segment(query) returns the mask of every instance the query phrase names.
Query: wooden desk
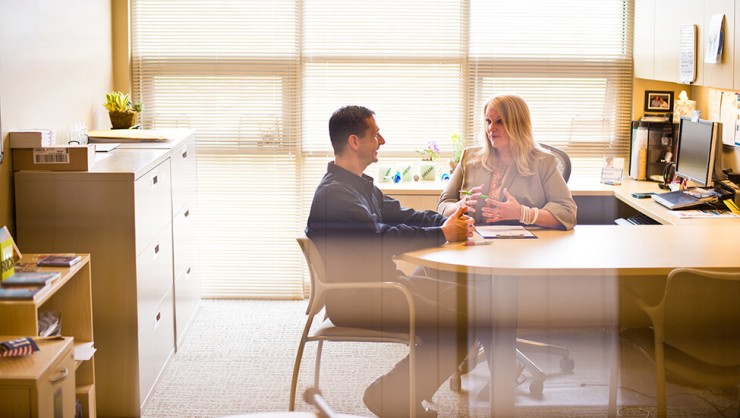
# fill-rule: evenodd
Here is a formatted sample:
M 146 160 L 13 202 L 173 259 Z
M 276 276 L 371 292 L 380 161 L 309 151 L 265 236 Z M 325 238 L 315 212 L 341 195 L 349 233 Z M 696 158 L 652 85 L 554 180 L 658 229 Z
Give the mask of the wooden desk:
M 514 364 L 517 321 L 519 282 L 527 278 L 557 279 L 578 276 L 603 279 L 604 294 L 598 295 L 612 312 L 612 370 L 609 401 L 609 416 L 616 416 L 617 340 L 617 291 L 618 279 L 625 277 L 665 277 L 673 268 L 682 267 L 725 269 L 739 269 L 740 263 L 735 244 L 740 232 L 740 222 L 729 223 L 716 220 L 708 220 L 684 225 L 628 226 L 606 225 L 579 225 L 572 231 L 536 230 L 537 239 L 507 240 L 494 240 L 493 245 L 479 246 L 465 246 L 459 243 L 406 253 L 401 258 L 406 261 L 429 268 L 490 277 L 489 291 L 494 350 L 492 354 L 495 371 L 491 386 L 491 416 L 514 416 Z
M 582 215 L 591 212 L 596 214 L 585 218 L 600 218 L 603 224 L 612 224 L 619 212 L 617 206 L 620 202 L 636 211 L 646 214 L 662 224 L 671 225 L 713 225 L 726 224 L 731 225 L 740 224 L 740 219 L 680 219 L 673 215 L 671 211 L 657 203 L 652 198 L 642 199 L 636 199 L 630 195 L 635 192 L 652 192 L 659 193 L 666 192 L 658 187 L 659 183 L 648 181 L 638 181 L 630 179 L 624 179 L 621 185 L 615 186 L 601 184 L 597 178 L 580 178 L 572 177 L 568 184 L 570 190 L 578 205 L 580 225 Z M 401 183 L 377 183 L 378 187 L 385 193 L 399 200 L 402 205 L 420 210 L 427 209 L 436 210 L 439 197 L 448 182 L 424 182 L 420 181 Z

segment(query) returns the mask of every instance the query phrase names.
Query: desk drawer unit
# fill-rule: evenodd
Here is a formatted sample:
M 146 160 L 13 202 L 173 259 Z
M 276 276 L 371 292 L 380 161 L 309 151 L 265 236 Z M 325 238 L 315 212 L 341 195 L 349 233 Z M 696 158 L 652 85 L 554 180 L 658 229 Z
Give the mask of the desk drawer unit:
M 171 234 L 169 228 L 165 228 L 160 233 L 137 257 L 137 299 L 138 305 L 137 314 L 140 329 L 157 308 L 164 296 L 172 286 L 172 251 Z
M 195 141 L 192 141 L 173 150 L 171 157 L 172 161 L 172 189 L 173 203 L 172 201 L 173 212 L 176 213 L 195 197 L 197 188 L 196 145 Z
M 135 185 L 136 206 L 135 213 L 136 242 L 137 254 L 154 239 L 157 234 L 172 221 L 171 204 L 170 161 L 165 161 L 136 180 Z
M 72 356 L 72 345 L 71 338 L 61 342 L 41 343 L 39 348 L 45 352 L 39 351 L 29 356 L 0 359 L 0 418 L 75 418 L 75 362 Z
M 149 316 L 145 317 L 139 333 L 139 373 L 140 377 L 139 394 L 141 405 L 145 403 L 165 365 L 174 350 L 174 335 L 172 331 L 174 326 L 174 320 L 172 288 L 170 287 L 154 310 Z
M 176 323 L 176 344 L 180 343 L 189 324 L 191 323 L 200 300 L 200 282 L 198 256 L 198 245 L 197 212 L 195 208 L 195 198 L 192 198 L 175 217 L 173 221 L 173 234 L 174 240 L 177 244 L 174 249 L 175 295 Z

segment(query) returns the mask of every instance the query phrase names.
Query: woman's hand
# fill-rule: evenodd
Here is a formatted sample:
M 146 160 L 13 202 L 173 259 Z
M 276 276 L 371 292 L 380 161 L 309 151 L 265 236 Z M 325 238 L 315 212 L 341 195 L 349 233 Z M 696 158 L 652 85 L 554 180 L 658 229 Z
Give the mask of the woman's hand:
M 508 220 L 519 220 L 520 216 L 521 206 L 517 200 L 510 194 L 509 194 L 507 189 L 503 189 L 505 200 L 501 201 L 492 198 L 484 199 L 488 206 L 482 207 L 482 215 L 486 223 L 498 222 Z
M 460 201 L 460 207 L 466 206 L 469 208 L 468 213 L 472 213 L 476 211 L 475 207 L 478 203 L 478 201 L 481 197 L 483 189 L 483 183 L 479 186 L 474 187 L 469 190 L 470 194 L 466 194 Z

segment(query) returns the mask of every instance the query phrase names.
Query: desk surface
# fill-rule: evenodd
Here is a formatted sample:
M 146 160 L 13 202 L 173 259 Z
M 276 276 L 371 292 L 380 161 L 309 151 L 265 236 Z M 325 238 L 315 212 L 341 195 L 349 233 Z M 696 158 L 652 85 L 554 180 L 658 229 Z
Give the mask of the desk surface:
M 545 276 L 602 275 L 611 273 L 619 275 L 664 274 L 677 267 L 711 268 L 720 269 L 740 268 L 740 259 L 737 255 L 737 238 L 740 234 L 740 221 L 734 227 L 697 225 L 675 226 L 671 225 L 631 226 L 603 225 L 577 225 L 573 231 L 533 230 L 538 239 L 504 239 L 492 240 L 492 245 L 468 246 L 458 243 L 406 253 L 401 258 L 409 262 L 436 269 L 470 273 Z
M 635 209 L 649 216 L 664 225 L 688 225 L 727 226 L 736 225 L 740 226 L 740 219 L 725 218 L 715 219 L 681 219 L 674 215 L 676 211 L 672 211 L 659 204 L 650 198 L 642 199 L 637 199 L 631 196 L 631 193 L 640 192 L 650 192 L 661 193 L 666 191 L 660 189 L 657 182 L 624 179 L 621 185 L 614 186 L 602 184 L 596 179 L 573 178 L 567 183 L 573 196 L 614 197 Z M 431 182 L 418 181 L 420 182 L 392 183 L 377 183 L 378 187 L 385 193 L 393 195 L 413 195 L 438 196 L 448 183 L 443 181 Z

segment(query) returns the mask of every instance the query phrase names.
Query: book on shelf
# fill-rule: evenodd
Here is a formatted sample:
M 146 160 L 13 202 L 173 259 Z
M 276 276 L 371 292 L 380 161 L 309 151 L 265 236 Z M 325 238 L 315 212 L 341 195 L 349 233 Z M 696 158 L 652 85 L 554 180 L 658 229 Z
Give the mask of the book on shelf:
M 15 262 L 21 259 L 22 255 L 14 240 L 6 226 L 3 226 L 0 230 L 0 281 L 14 274 L 14 268 Z
M 32 300 L 36 294 L 46 287 L 45 286 L 35 285 L 36 286 L 31 285 L 27 286 L 0 287 L 0 300 Z
M 31 271 L 18 271 L 11 276 L 1 281 L 2 287 L 8 288 L 6 287 L 26 286 L 30 285 L 35 286 L 43 286 L 52 283 L 61 277 L 61 272 L 37 271 L 33 272 Z
M 54 267 L 70 267 L 81 261 L 81 256 L 74 254 L 54 254 L 50 255 L 44 256 L 37 260 L 37 266 Z
M 38 322 L 39 336 L 45 337 L 56 336 L 61 334 L 61 311 L 39 311 L 38 316 Z

